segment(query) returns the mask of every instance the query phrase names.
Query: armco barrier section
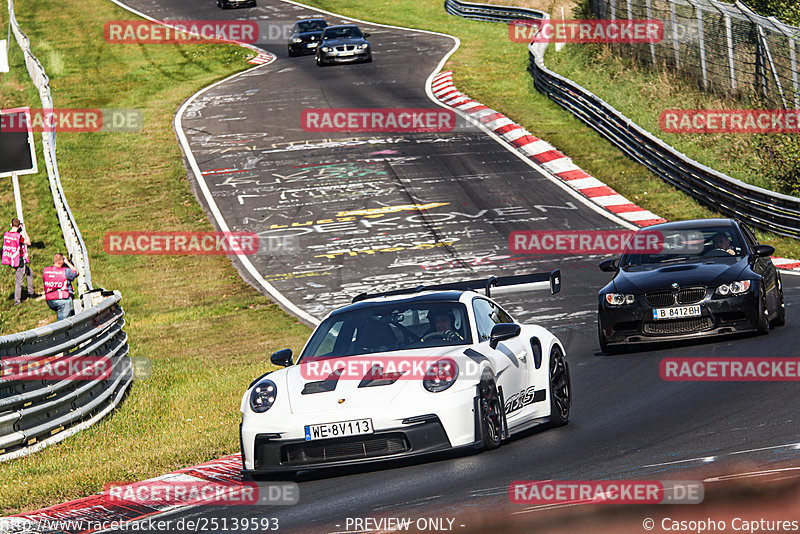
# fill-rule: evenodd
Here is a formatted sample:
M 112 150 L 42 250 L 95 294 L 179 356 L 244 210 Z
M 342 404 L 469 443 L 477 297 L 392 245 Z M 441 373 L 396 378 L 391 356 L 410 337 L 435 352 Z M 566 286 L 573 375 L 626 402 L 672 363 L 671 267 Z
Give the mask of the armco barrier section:
M 701 164 L 681 153 L 637 125 L 610 105 L 586 89 L 546 68 L 543 59 L 546 43 L 532 43 L 529 47 L 530 70 L 536 88 L 573 114 L 631 157 L 671 184 L 695 198 L 698 202 L 728 216 L 737 218 L 761 229 L 800 239 L 800 198 L 785 195 L 747 184 Z M 508 17 L 508 8 L 501 6 L 467 4 L 454 0 L 446 0 L 446 10 L 450 13 L 481 20 L 515 20 Z M 540 20 L 547 15 L 537 11 L 514 8 L 514 18 Z M 496 11 L 502 13 L 493 19 L 491 13 Z M 521 11 L 528 11 L 528 16 L 522 16 Z
M 500 22 L 510 22 L 515 20 L 534 19 L 539 19 L 547 17 L 545 13 L 530 9 L 510 6 L 488 5 L 464 2 L 457 0 L 446 0 L 445 5 L 445 9 L 449 14 L 477 20 Z
M 128 354 L 127 335 L 123 332 L 124 320 L 120 293 L 92 288 L 87 250 L 61 185 L 56 158 L 56 132 L 42 132 L 42 144 L 51 192 L 68 253 L 72 256 L 79 273 L 76 290 L 81 299 L 75 303 L 78 315 L 37 329 L 0 337 L 0 462 L 27 455 L 90 426 L 108 414 L 118 405 L 133 378 L 132 362 Z M 24 376 L 8 373 L 39 366 L 65 364 L 81 361 L 85 357 L 104 358 L 103 363 L 111 366 L 110 374 L 102 380 L 44 380 L 31 380 L 31 374 Z M 43 109 L 54 109 L 48 78 L 41 64 L 32 53 L 29 40 L 22 31 L 15 17 L 13 0 L 8 0 L 9 25 L 23 54 L 28 73 L 39 94 Z
M 132 380 L 133 370 L 128 351 L 127 336 L 123 331 L 124 313 L 119 304 L 122 296 L 117 292 L 103 292 L 105 298 L 98 305 L 85 310 L 73 317 L 32 330 L 0 337 L 0 461 L 16 458 L 60 440 L 81 428 L 80 423 L 93 422 L 105 415 L 118 404 Z M 71 379 L 58 380 L 34 379 L 37 370 L 52 368 L 58 363 L 62 366 L 100 360 L 111 371 L 101 379 L 85 380 Z M 20 378 L 20 369 L 27 370 L 28 374 Z

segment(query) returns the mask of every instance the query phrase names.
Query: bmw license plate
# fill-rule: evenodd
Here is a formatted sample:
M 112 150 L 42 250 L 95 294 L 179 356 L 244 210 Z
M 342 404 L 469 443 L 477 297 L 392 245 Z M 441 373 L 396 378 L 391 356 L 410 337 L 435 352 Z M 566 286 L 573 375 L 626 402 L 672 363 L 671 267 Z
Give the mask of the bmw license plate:
M 345 51 L 343 52 L 339 52 L 338 56 L 342 57 L 352 56 L 356 53 L 352 51 Z
M 354 420 L 315 425 L 305 425 L 305 440 L 327 439 L 357 435 L 374 434 L 374 429 L 371 419 L 362 419 L 358 420 Z
M 680 318 L 701 316 L 702 314 L 700 305 L 695 305 L 693 306 L 689 306 L 653 309 L 653 317 L 655 320 L 670 319 L 676 319 Z

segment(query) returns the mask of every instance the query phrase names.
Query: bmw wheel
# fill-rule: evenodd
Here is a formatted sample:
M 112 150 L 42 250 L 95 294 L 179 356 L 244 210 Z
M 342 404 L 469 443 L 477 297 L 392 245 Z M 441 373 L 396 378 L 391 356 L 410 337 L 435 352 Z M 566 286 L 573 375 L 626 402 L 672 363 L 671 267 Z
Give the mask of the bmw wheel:
M 767 304 L 767 297 L 765 288 L 763 282 L 760 286 L 759 296 L 758 319 L 757 329 L 760 334 L 766 334 L 770 332 L 769 311 Z
M 598 336 L 600 347 L 602 352 L 608 355 L 616 354 L 622 351 L 622 348 L 618 346 L 610 346 L 607 341 L 607 339 L 603 330 L 600 315 L 600 311 L 598 311 L 598 316 L 597 320 L 598 328 Z
M 782 285 L 782 281 L 778 273 L 777 282 L 777 302 L 776 317 L 773 321 L 773 326 L 781 326 L 785 325 L 786 321 L 786 315 L 785 308 L 784 295 Z

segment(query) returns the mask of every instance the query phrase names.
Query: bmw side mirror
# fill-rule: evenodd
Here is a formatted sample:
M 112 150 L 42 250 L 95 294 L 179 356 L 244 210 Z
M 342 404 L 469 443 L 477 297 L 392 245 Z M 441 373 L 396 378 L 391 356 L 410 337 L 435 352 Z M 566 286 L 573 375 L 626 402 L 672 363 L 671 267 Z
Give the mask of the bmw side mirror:
M 617 264 L 617 259 L 611 259 L 603 261 L 599 265 L 599 269 L 604 272 L 616 272 L 620 269 Z
M 272 354 L 270 359 L 271 363 L 279 366 L 286 367 L 293 365 L 292 358 L 292 350 L 287 348 L 278 351 Z
M 774 254 L 775 250 L 774 246 L 766 245 L 756 245 L 753 250 L 755 257 L 768 257 Z
M 370 37 L 370 33 L 363 33 L 363 37 L 366 38 Z
M 499 323 L 494 326 L 491 331 L 489 344 L 492 349 L 496 348 L 499 342 L 519 336 L 522 328 L 517 324 L 511 323 Z

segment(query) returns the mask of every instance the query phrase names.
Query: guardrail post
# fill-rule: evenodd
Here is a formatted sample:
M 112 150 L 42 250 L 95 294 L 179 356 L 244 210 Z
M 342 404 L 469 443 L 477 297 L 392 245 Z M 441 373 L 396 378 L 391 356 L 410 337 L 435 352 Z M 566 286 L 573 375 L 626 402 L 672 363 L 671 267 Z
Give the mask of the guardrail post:
M 733 93 L 736 89 L 735 64 L 731 20 L 729 16 L 725 13 L 724 17 L 726 30 L 726 36 L 729 67 L 731 89 Z
M 646 0 L 646 16 L 648 20 L 652 20 L 652 11 L 651 0 Z M 653 65 L 657 65 L 656 64 L 655 43 L 651 41 L 649 45 L 651 54 L 651 57 Z
M 676 8 L 674 2 L 669 1 L 671 21 L 673 28 L 673 45 L 675 58 L 675 62 L 676 70 L 680 69 L 679 37 L 678 34 L 678 24 Z
M 796 108 L 800 107 L 800 85 L 798 81 L 798 70 L 796 50 L 796 44 L 794 39 L 789 39 L 790 47 L 791 65 L 794 96 L 794 107 Z
M 764 50 L 766 60 L 768 63 L 775 82 L 784 109 L 788 108 L 782 87 L 769 46 L 762 26 L 758 25 L 758 34 Z
M 703 21 L 703 13 L 700 7 L 691 0 L 689 0 L 695 10 L 697 21 L 698 38 L 700 50 L 700 54 L 702 77 L 704 90 L 708 90 L 708 81 L 706 59 L 705 39 Z

